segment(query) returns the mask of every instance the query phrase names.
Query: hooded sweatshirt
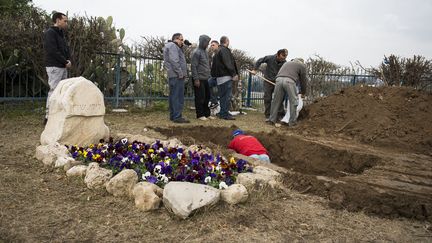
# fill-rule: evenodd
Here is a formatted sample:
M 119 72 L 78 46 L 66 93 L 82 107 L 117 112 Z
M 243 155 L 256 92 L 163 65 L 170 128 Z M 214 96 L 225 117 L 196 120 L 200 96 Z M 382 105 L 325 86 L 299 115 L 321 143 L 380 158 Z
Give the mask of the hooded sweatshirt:
M 185 78 L 187 75 L 187 69 L 186 60 L 182 49 L 174 42 L 170 42 L 166 43 L 163 50 L 164 58 L 164 66 L 167 71 L 168 77 L 169 78 Z
M 194 50 L 191 56 L 191 66 L 192 76 L 193 80 L 208 80 L 210 77 L 210 63 L 209 56 L 207 50 L 206 50 L 210 41 L 210 37 L 206 35 L 201 35 L 199 38 L 199 43 L 198 47 Z

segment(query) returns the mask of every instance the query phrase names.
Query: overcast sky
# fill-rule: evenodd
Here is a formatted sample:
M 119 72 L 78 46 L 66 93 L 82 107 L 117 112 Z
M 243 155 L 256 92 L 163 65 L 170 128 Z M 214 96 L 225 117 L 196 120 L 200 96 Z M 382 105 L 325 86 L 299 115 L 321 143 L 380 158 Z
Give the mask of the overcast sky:
M 176 1 L 168 0 L 139 1 L 125 0 L 120 1 L 110 0 L 73 0 L 69 1 L 33 0 L 34 4 L 50 13 L 54 10 L 62 12 L 68 12 L 70 16 L 74 14 L 105 17 L 112 16 L 116 27 L 125 29 L 127 42 L 139 40 L 140 36 L 162 36 L 170 38 L 173 33 L 180 32 L 192 42 L 197 42 L 200 34 L 207 34 L 213 39 L 218 39 L 223 35 L 230 37 L 231 47 L 246 51 L 249 55 L 257 58 L 274 53 L 281 48 L 288 48 L 289 58 L 300 57 L 306 58 L 318 54 L 328 60 L 341 65 L 349 66 L 349 62 L 358 60 L 366 67 L 379 65 L 385 55 L 394 54 L 405 57 L 416 55 L 422 55 L 429 59 L 432 59 L 432 0 L 305 0 L 301 1 L 287 0 L 215 0 L 211 1 L 205 0 Z

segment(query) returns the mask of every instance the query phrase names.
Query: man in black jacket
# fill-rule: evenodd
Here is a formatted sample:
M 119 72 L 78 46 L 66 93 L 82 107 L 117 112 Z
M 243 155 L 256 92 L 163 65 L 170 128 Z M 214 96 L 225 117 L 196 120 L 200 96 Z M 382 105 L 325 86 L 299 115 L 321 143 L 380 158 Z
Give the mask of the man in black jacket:
M 279 49 L 275 55 L 269 55 L 258 59 L 252 71 L 253 74 L 256 74 L 256 70 L 258 70 L 262 63 L 266 63 L 267 65 L 264 73 L 264 77 L 269 80 L 275 83 L 276 77 L 280 69 L 285 62 L 288 55 L 288 49 Z M 272 99 L 272 97 L 275 87 L 276 86 L 267 82 L 264 82 L 264 98 L 265 112 L 264 112 L 266 119 L 269 119 Z M 284 110 L 283 106 L 280 106 L 278 117 L 284 117 Z
M 232 81 L 238 81 L 239 79 L 237 66 L 232 53 L 230 49 L 228 48 L 229 44 L 229 38 L 223 35 L 220 39 L 220 45 L 217 53 L 213 60 L 212 69 L 211 71 L 212 77 L 216 77 L 217 82 L 218 86 L 218 90 L 220 99 L 220 107 L 219 118 L 227 120 L 236 120 L 229 112 L 229 108 L 232 90 Z
M 45 62 L 46 69 L 48 76 L 48 82 L 50 89 L 47 98 L 46 111 L 46 115 L 44 123 L 46 123 L 48 115 L 50 97 L 52 93 L 60 81 L 67 78 L 67 69 L 71 67 L 69 48 L 68 48 L 63 31 L 67 28 L 68 23 L 68 19 L 66 15 L 59 12 L 53 13 L 52 20 L 54 25 L 47 30 L 44 34 L 44 40 Z

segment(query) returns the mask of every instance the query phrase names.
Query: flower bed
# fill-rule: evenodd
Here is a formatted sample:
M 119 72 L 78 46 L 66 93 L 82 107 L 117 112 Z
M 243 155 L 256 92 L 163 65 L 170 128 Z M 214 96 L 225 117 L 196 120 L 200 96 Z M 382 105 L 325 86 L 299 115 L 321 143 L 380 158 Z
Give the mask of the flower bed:
M 114 175 L 125 169 L 133 169 L 138 174 L 138 178 L 142 181 L 146 181 L 162 187 L 170 181 L 183 181 L 204 184 L 221 189 L 235 183 L 238 173 L 247 172 L 252 172 L 252 166 L 242 159 L 237 160 L 232 157 L 227 161 L 222 155 L 189 150 L 187 151 L 180 147 L 164 147 L 158 140 L 151 145 L 136 141 L 130 142 L 125 138 L 115 142 L 111 138 L 106 144 L 103 140 L 98 144 L 91 144 L 87 147 L 67 146 L 69 151 L 74 159 L 85 163 L 96 162 L 102 167 L 107 168 L 112 170 Z

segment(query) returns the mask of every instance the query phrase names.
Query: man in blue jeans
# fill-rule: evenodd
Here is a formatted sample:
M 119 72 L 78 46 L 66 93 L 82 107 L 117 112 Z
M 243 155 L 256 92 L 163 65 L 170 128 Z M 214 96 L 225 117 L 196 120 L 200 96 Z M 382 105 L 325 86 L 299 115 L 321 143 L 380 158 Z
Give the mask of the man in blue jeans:
M 172 41 L 165 44 L 163 52 L 164 56 L 164 66 L 167 71 L 168 76 L 169 88 L 169 104 L 170 120 L 176 123 L 189 123 L 189 121 L 182 117 L 182 112 L 184 104 L 184 84 L 187 73 L 187 69 L 185 56 L 182 48 L 184 44 L 184 40 L 181 33 L 175 33 L 172 37 Z
M 229 112 L 229 108 L 232 90 L 232 81 L 239 81 L 238 70 L 232 51 L 228 48 L 229 44 L 229 38 L 223 35 L 220 39 L 220 45 L 217 53 L 213 60 L 212 70 L 211 71 L 212 77 L 216 77 L 217 82 L 218 86 L 218 92 L 220 99 L 220 107 L 219 118 L 227 120 L 236 120 Z

